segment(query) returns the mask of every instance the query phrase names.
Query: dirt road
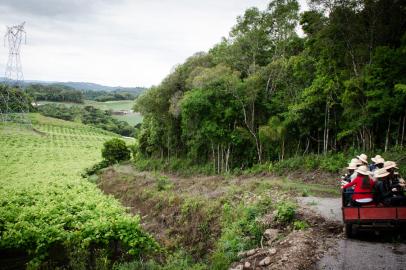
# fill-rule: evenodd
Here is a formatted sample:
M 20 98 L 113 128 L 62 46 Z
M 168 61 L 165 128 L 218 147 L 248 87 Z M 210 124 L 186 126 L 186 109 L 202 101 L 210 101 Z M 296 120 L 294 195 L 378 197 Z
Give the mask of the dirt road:
M 376 236 L 371 234 L 360 235 L 360 239 L 356 240 L 342 238 L 338 239 L 337 244 L 326 253 L 315 265 L 315 269 L 319 270 L 324 269 L 328 270 L 343 269 L 348 269 L 363 270 L 367 269 L 406 270 L 406 244 L 400 243 L 396 243 L 396 241 L 388 241 L 384 239 L 385 237 Z M 341 209 L 341 199 L 337 198 L 300 197 L 298 200 L 300 204 L 315 211 L 324 217 L 328 219 L 342 222 Z

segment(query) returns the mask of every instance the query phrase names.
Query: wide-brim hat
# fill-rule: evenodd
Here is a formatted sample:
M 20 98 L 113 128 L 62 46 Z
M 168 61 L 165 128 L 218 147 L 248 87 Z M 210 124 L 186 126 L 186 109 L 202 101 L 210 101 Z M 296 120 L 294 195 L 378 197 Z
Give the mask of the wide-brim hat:
M 370 159 L 377 164 L 384 163 L 385 161 L 382 157 L 381 155 L 377 155 L 373 158 Z
M 398 169 L 397 164 L 393 161 L 386 161 L 385 163 L 384 161 L 384 166 L 383 168 L 387 170 L 393 168 Z
M 355 171 L 360 174 L 364 175 L 368 175 L 368 176 L 370 175 L 370 171 L 368 170 L 367 166 L 361 166 L 359 167 L 355 170 Z
M 368 163 L 368 158 L 366 154 L 362 154 L 356 157 L 361 161 L 365 163 Z
M 374 171 L 374 175 L 372 175 L 376 178 L 381 178 L 389 175 L 389 173 L 386 169 L 382 168 L 380 169 L 378 169 Z
M 357 158 L 353 158 L 350 162 L 349 164 L 362 165 L 363 163 Z
M 359 167 L 357 165 L 359 164 L 353 163 L 349 163 L 348 167 L 346 169 L 352 170 L 350 169 L 355 170 Z

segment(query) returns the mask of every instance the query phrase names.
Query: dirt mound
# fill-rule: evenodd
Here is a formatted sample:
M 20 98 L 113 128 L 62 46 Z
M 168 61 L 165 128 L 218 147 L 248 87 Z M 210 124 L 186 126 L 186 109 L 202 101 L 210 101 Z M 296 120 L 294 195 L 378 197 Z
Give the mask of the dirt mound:
M 236 270 L 249 269 L 286 269 L 290 270 L 303 269 L 311 269 L 315 264 L 331 246 L 335 245 L 342 231 L 342 227 L 339 223 L 326 220 L 322 217 L 306 209 L 302 209 L 297 213 L 298 219 L 305 220 L 311 227 L 305 230 L 293 230 L 289 227 L 282 229 L 272 229 L 265 231 L 264 239 L 265 239 L 263 246 L 240 254 L 240 261 L 233 264 L 230 269 Z M 269 240 L 269 233 L 267 236 L 267 232 L 272 232 L 273 235 L 278 234 L 278 236 Z

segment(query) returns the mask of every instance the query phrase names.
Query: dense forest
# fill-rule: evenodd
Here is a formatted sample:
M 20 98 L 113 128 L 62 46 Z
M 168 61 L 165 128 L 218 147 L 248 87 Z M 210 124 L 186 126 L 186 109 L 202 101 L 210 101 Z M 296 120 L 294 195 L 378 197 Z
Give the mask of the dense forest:
M 405 141 L 406 107 L 406 7 L 405 1 L 389 0 L 353 0 L 335 1 L 313 0 L 309 2 L 310 10 L 300 13 L 297 0 L 273 0 L 264 11 L 252 7 L 238 18 L 229 35 L 207 52 L 197 53 L 178 66 L 157 86 L 153 87 L 137 99 L 134 109 L 143 115 L 144 119 L 139 136 L 138 154 L 143 158 L 185 159 L 195 164 L 211 164 L 217 172 L 228 171 L 233 168 L 244 168 L 257 164 L 310 153 L 322 154 L 356 149 L 360 151 L 387 150 L 394 147 L 403 147 Z M 304 34 L 298 35 L 299 26 Z
M 123 91 L 119 90 L 115 90 L 111 92 L 103 91 L 99 91 L 85 90 L 87 91 L 83 91 L 83 96 L 84 94 L 85 99 L 98 101 L 101 102 L 109 101 L 128 100 L 133 100 L 135 99 L 137 95 L 133 93 Z
M 45 85 L 39 84 L 31 84 L 26 87 L 27 94 L 31 96 L 35 101 L 49 101 L 64 102 L 83 103 L 83 93 L 80 91 L 67 86 L 56 84 Z
M 126 100 L 133 100 L 136 98 L 137 94 L 118 89 L 110 92 L 106 91 L 80 90 L 75 89 L 69 86 L 61 84 L 31 84 L 26 87 L 26 91 L 28 95 L 32 97 L 33 100 L 38 101 L 49 101 L 62 102 L 83 103 L 85 99 L 89 100 L 93 100 L 101 102 L 109 101 Z

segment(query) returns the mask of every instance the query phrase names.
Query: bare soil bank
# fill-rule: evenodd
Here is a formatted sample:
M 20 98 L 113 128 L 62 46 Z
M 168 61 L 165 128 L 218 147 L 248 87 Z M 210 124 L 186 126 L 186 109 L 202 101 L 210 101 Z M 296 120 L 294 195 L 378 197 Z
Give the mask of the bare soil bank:
M 307 183 L 300 180 L 300 184 L 295 185 L 289 180 L 271 176 L 232 177 L 228 178 L 220 176 L 206 176 L 186 178 L 172 175 L 167 176 L 169 188 L 167 192 L 157 192 L 157 178 L 162 177 L 146 172 L 138 172 L 130 165 L 111 167 L 103 171 L 99 178 L 98 184 L 103 191 L 116 197 L 135 214 L 140 214 L 144 228 L 153 235 L 165 247 L 170 251 L 180 247 L 184 248 L 197 260 L 207 259 L 215 247 L 216 242 L 221 234 L 221 213 L 224 202 L 231 200 L 248 203 L 258 198 L 258 190 L 266 189 L 273 202 L 286 199 L 292 199 L 305 191 L 318 193 L 327 196 L 336 188 L 334 179 L 322 185 L 311 176 L 300 175 L 308 179 Z M 314 266 L 318 260 L 328 248 L 335 244 L 337 239 L 342 232 L 342 227 L 340 223 L 333 220 L 328 220 L 307 208 L 297 210 L 296 218 L 309 224 L 310 228 L 303 230 L 294 230 L 292 225 L 282 225 L 274 222 L 274 212 L 272 208 L 261 220 L 264 228 L 269 229 L 276 233 L 275 240 L 265 233 L 262 238 L 261 244 L 255 249 L 241 253 L 238 260 L 231 267 L 235 269 L 308 269 Z

